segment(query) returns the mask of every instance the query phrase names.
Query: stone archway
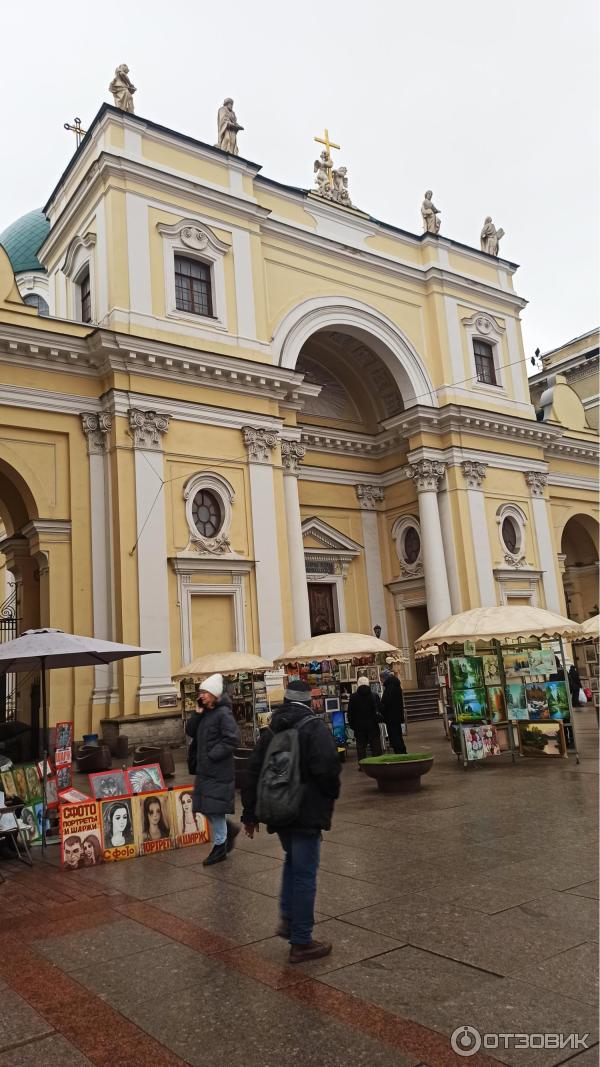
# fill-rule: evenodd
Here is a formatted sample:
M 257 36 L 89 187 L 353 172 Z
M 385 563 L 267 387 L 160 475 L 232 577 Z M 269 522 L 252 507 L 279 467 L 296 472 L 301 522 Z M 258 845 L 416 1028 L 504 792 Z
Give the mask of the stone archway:
M 593 517 L 583 514 L 575 514 L 569 518 L 564 527 L 561 538 L 561 553 L 560 557 L 563 573 L 563 581 L 567 615 L 580 623 L 598 613 L 599 523 Z

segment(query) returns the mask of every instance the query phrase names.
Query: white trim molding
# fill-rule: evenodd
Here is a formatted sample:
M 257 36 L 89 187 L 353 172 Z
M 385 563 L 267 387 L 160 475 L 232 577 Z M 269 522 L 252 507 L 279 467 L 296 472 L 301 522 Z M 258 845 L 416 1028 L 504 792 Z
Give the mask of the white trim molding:
M 209 471 L 195 473 L 186 483 L 183 490 L 183 498 L 185 502 L 185 511 L 189 532 L 189 539 L 188 546 L 193 545 L 198 552 L 212 554 L 228 554 L 232 552 L 229 534 L 231 526 L 235 494 L 232 486 L 222 475 Z M 193 518 L 193 506 L 196 495 L 203 490 L 210 492 L 217 498 L 221 511 L 221 524 L 215 535 L 209 538 L 202 535 L 197 528 Z
M 209 226 L 189 218 L 184 218 L 175 224 L 169 225 L 158 223 L 157 229 L 163 240 L 163 251 L 165 294 L 165 314 L 167 318 L 228 331 L 227 316 L 224 259 L 230 249 L 228 245 L 218 239 Z M 199 262 L 210 268 L 213 316 L 207 316 L 189 313 L 177 308 L 175 285 L 175 255 L 180 255 Z
M 185 665 L 202 653 L 203 650 L 193 650 L 192 617 L 192 596 L 227 596 L 232 598 L 236 647 L 234 651 L 242 652 L 246 651 L 246 634 L 244 612 L 244 576 L 250 572 L 253 566 L 252 561 L 232 560 L 219 561 L 218 571 L 225 580 L 216 584 L 211 582 L 194 582 L 194 577 L 203 574 L 215 574 L 215 560 L 205 561 L 195 556 L 190 557 L 181 555 L 170 559 L 171 564 L 177 576 L 177 600 L 180 610 L 181 666 Z
M 499 585 L 500 601 L 501 605 L 509 605 L 512 599 L 527 597 L 531 605 L 537 608 L 539 601 L 539 585 L 542 571 L 529 567 L 517 572 L 511 569 L 499 567 L 494 569 L 494 576 Z
M 468 364 L 473 380 L 468 386 L 478 392 L 484 392 L 495 398 L 499 394 L 506 394 L 506 377 L 503 371 L 503 364 L 502 341 L 506 331 L 489 312 L 477 311 L 470 317 L 461 319 L 467 338 Z M 490 345 L 493 354 L 496 385 L 479 382 L 477 378 L 474 350 L 474 343 L 476 339 Z
M 96 233 L 88 232 L 82 236 L 76 235 L 70 243 L 61 269 L 67 280 L 67 317 L 81 322 L 81 299 L 79 289 L 80 282 L 87 268 L 90 278 L 91 306 L 91 322 L 84 325 L 97 324 L 97 286 L 96 267 L 94 250 L 97 240 Z
M 400 568 L 400 579 L 408 580 L 423 576 L 424 571 L 423 566 L 421 529 L 419 519 L 411 514 L 398 517 L 392 526 L 391 535 L 395 543 L 396 552 Z M 407 559 L 405 553 L 405 541 L 406 535 L 410 529 L 414 529 L 419 537 L 419 552 L 417 558 L 410 563 Z
M 519 569 L 527 566 L 526 559 L 526 529 L 528 522 L 527 517 L 524 512 L 517 504 L 510 502 L 499 506 L 496 512 L 496 520 L 498 531 L 498 536 L 504 562 L 510 568 Z M 516 535 L 516 547 L 514 552 L 505 544 L 502 533 L 502 525 L 507 518 L 512 522 Z

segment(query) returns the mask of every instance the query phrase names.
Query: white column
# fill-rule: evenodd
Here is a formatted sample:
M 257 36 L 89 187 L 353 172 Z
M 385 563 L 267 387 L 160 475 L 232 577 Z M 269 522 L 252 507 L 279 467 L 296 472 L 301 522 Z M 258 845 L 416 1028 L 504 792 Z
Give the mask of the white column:
M 274 431 L 246 426 L 241 429 L 248 455 L 257 597 L 261 656 L 271 660 L 282 651 L 284 643 L 278 544 L 277 536 L 278 524 L 276 514 L 271 451 L 278 444 L 278 433 Z
M 452 520 L 450 496 L 448 487 L 441 489 L 438 495 L 438 503 L 448 581 L 452 614 L 456 614 L 462 612 L 462 601 L 455 545 L 455 538 Z
M 89 462 L 90 487 L 91 535 L 93 637 L 106 640 L 113 640 L 113 594 L 110 516 L 110 473 L 107 450 L 112 424 L 112 416 L 106 412 L 81 412 L 80 416 L 84 433 L 86 437 Z M 95 666 L 92 704 L 109 704 L 118 700 L 118 691 L 115 685 L 114 664 Z
M 166 529 L 164 500 L 162 436 L 167 432 L 170 416 L 137 409 L 129 409 L 129 422 L 134 444 L 137 530 L 136 556 L 138 568 L 140 643 L 142 647 L 158 650 L 155 654 L 140 657 L 140 681 L 138 696 L 140 705 L 156 701 L 159 695 L 176 693 L 171 674 Z
M 485 499 L 482 487 L 486 474 L 487 465 L 479 462 L 464 461 L 460 464 L 468 487 L 466 492 L 470 517 L 475 566 L 478 582 L 480 606 L 496 606 L 497 602 L 489 533 L 485 509 Z
M 294 629 L 293 643 L 298 643 L 311 637 L 309 604 L 298 488 L 299 464 L 305 454 L 305 447 L 297 441 L 283 440 L 281 444 L 282 461 L 284 470 L 284 487 L 288 554 Z
M 445 473 L 444 463 L 430 460 L 421 460 L 410 465 L 410 473 L 415 482 L 418 493 L 420 522 L 428 617 L 430 628 L 452 615 L 437 496 L 438 485 Z
M 378 523 L 376 505 L 384 500 L 384 489 L 371 485 L 360 484 L 354 487 L 361 510 L 362 530 L 370 615 L 371 631 L 375 625 L 381 626 L 381 638 L 387 641 L 387 627 Z
M 557 568 L 558 558 L 555 553 L 552 537 L 549 513 L 549 505 L 544 496 L 544 491 L 547 484 L 548 474 L 543 472 L 526 472 L 525 477 L 531 491 L 532 513 L 538 550 L 540 565 L 543 572 L 543 582 L 546 605 L 547 610 L 562 614 L 562 607 L 557 578 Z

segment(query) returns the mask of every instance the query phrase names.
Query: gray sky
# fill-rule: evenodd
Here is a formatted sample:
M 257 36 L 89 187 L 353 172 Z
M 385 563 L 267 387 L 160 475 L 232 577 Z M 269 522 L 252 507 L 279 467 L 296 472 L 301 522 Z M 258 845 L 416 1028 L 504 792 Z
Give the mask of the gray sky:
M 326 126 L 343 151 L 333 154 L 348 167 L 353 203 L 378 218 L 417 233 L 421 230 L 419 207 L 425 188 L 432 188 L 445 235 L 478 248 L 480 227 L 487 213 L 507 232 L 500 251 L 521 266 L 515 280 L 518 292 L 531 302 L 522 315 L 526 352 L 551 348 L 598 324 L 598 17 L 596 0 L 453 0 L 378 0 L 301 4 L 270 0 L 233 0 L 219 5 L 200 0 L 86 3 L 81 0 L 31 0 L 25 5 L 3 5 L 3 164 L 0 168 L 0 229 L 25 212 L 44 203 L 74 149 L 74 137 L 62 128 L 78 114 L 86 128 L 103 101 L 112 101 L 107 89 L 117 63 L 127 62 L 137 88 L 135 113 L 213 144 L 217 108 L 227 94 L 234 97 L 238 119 L 246 128 L 239 140 L 241 154 L 262 165 L 264 174 L 285 183 L 309 187 L 317 149 L 312 137 Z

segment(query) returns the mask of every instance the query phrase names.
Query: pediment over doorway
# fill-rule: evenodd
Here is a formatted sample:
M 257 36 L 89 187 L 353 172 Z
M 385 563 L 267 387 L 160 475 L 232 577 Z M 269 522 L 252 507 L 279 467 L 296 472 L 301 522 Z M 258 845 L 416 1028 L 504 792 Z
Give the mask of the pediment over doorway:
M 331 526 L 323 520 L 317 517 L 305 519 L 302 525 L 302 533 L 305 550 L 316 549 L 342 554 L 346 556 L 356 556 L 362 552 L 362 546 Z

